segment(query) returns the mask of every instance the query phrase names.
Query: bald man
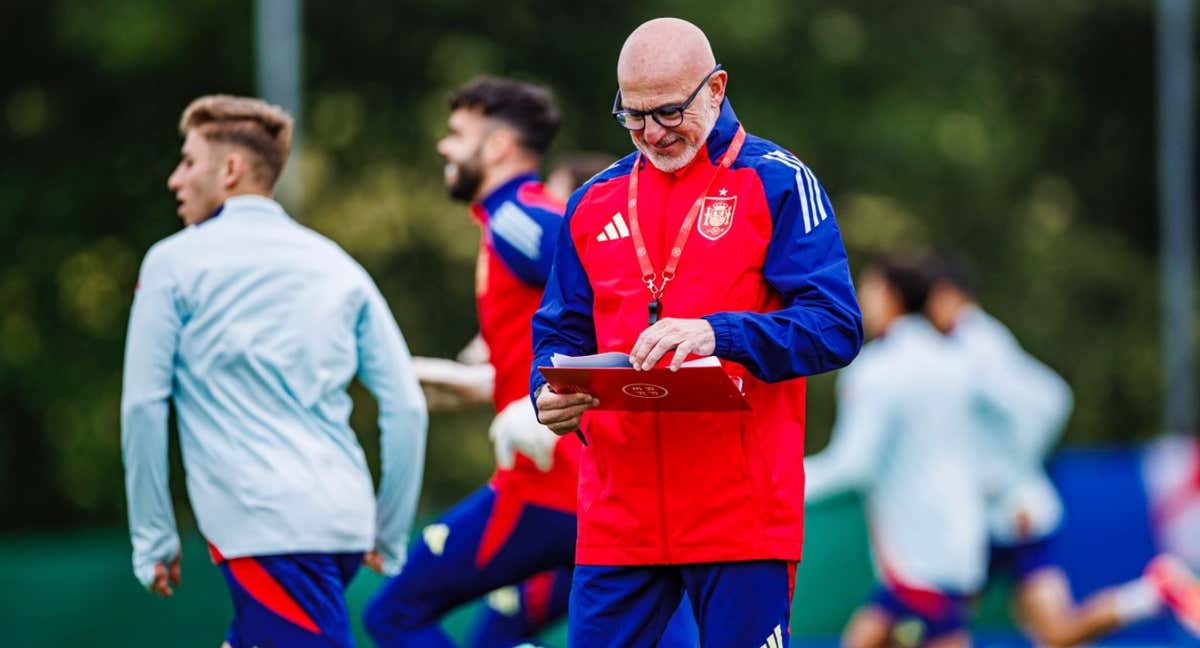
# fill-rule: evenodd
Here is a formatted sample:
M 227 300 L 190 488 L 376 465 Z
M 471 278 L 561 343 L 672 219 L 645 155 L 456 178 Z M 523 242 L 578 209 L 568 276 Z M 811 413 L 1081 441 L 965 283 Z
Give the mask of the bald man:
M 746 133 L 725 96 L 728 74 L 716 62 L 704 32 L 688 22 L 667 17 L 642 24 L 627 38 L 618 61 L 613 117 L 630 135 L 635 151 L 584 185 L 569 201 L 551 275 L 533 324 L 535 356 L 530 388 L 541 422 L 560 435 L 580 430 L 588 443 L 581 453 L 576 568 L 569 606 L 570 646 L 654 646 L 685 591 L 705 646 L 786 646 L 794 573 L 802 549 L 805 376 L 841 368 L 853 359 L 862 345 L 862 322 L 843 245 L 830 200 L 804 163 L 778 145 Z M 592 394 L 554 394 L 535 367 L 550 365 L 552 353 L 581 354 L 624 351 L 637 371 L 664 365 L 676 370 L 689 356 L 715 356 L 752 407 L 744 412 L 631 412 L 607 410 Z

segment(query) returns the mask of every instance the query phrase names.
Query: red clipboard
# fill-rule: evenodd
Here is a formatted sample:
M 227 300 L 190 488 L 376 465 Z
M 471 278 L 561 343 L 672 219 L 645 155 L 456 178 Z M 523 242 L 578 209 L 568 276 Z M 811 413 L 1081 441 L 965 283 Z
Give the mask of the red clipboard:
M 751 409 L 734 380 L 720 366 L 685 367 L 673 372 L 664 367 L 640 371 L 629 368 L 575 368 L 542 366 L 537 368 L 556 393 L 586 393 L 597 397 L 601 403 L 596 410 L 625 411 L 730 411 Z

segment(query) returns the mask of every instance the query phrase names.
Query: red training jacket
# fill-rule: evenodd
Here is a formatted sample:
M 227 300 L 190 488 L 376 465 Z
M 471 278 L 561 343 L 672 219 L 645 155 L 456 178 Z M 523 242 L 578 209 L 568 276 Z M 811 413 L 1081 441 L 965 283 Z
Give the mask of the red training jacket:
M 530 322 L 540 301 L 553 257 L 553 251 L 562 220 L 563 203 L 546 193 L 535 174 L 525 174 L 510 180 L 470 207 L 482 230 L 476 277 L 476 301 L 481 334 L 490 349 L 490 361 L 495 370 L 494 408 L 498 412 L 514 400 L 527 396 L 527 376 L 532 356 Z M 556 444 L 553 467 L 548 473 L 542 473 L 530 459 L 518 453 L 514 469 L 497 469 L 490 481 L 502 497 L 569 512 L 575 512 L 580 443 L 573 437 L 564 437 Z
M 662 318 L 706 318 L 716 334 L 716 353 L 729 375 L 742 379 L 751 411 L 734 413 L 656 413 L 588 412 L 583 423 L 589 445 L 582 450 L 579 488 L 577 563 L 595 565 L 660 564 L 777 559 L 797 562 L 802 555 L 805 376 L 848 365 L 862 345 L 862 326 L 845 253 L 830 202 L 812 172 L 791 154 L 764 139 L 748 136 L 732 166 L 716 175 L 681 257 L 676 278 L 665 289 Z M 632 154 L 588 183 L 572 197 L 556 251 L 554 270 L 534 322 L 534 365 L 548 365 L 554 351 L 574 355 L 612 351 L 629 352 L 647 325 L 648 291 L 641 275 L 630 230 L 628 189 L 635 158 Z M 688 167 L 670 174 L 641 162 L 637 207 L 649 256 L 660 273 L 689 208 L 705 188 L 740 125 L 727 101 L 707 142 Z M 545 381 L 534 370 L 530 386 L 534 391 Z

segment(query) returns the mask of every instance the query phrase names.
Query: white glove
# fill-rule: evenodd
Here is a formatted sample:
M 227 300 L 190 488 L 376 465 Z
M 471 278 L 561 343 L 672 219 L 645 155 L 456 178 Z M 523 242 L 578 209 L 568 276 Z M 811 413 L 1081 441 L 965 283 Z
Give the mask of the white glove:
M 515 452 L 519 452 L 531 459 L 542 472 L 547 472 L 552 468 L 555 445 L 559 437 L 545 426 L 538 423 L 534 407 L 529 398 L 523 397 L 510 402 L 494 419 L 489 430 L 489 437 L 493 440 L 497 466 L 508 469 L 515 465 Z

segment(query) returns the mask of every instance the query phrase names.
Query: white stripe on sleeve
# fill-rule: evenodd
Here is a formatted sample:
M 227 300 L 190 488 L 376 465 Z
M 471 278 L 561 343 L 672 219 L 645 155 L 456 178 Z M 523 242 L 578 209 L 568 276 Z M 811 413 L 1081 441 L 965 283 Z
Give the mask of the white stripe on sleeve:
M 525 256 L 533 260 L 540 259 L 540 249 L 543 230 L 537 222 L 512 202 L 505 202 L 491 218 L 490 225 L 493 235 L 498 236 L 514 247 Z

